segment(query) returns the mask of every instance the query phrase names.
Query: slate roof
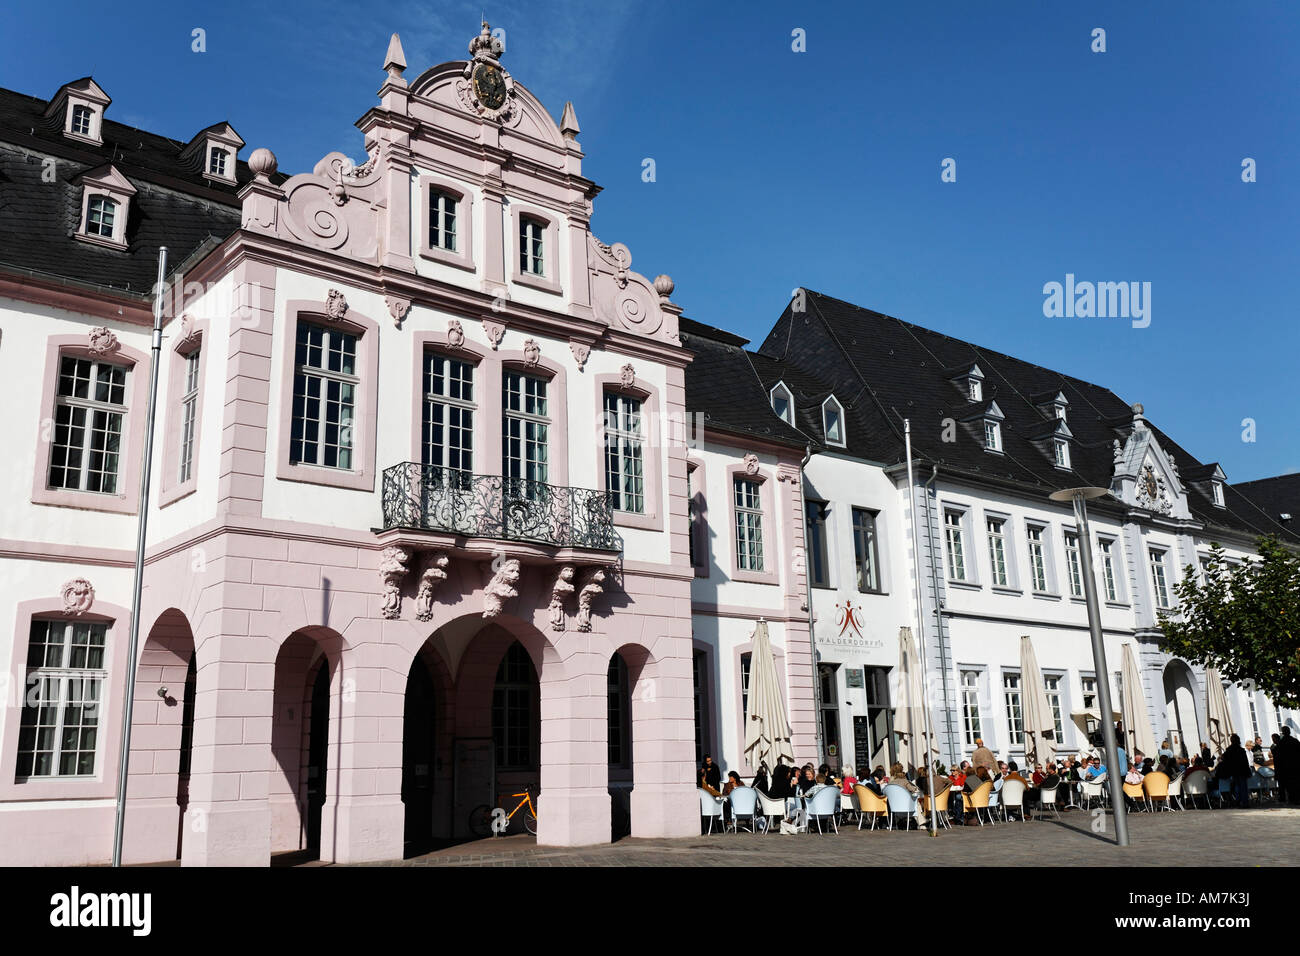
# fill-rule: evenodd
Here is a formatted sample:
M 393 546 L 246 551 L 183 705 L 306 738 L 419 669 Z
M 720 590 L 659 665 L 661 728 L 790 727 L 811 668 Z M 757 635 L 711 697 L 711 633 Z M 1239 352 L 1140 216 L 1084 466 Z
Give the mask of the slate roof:
M 678 328 L 683 346 L 695 355 L 687 367 L 685 379 L 687 410 L 704 414 L 706 428 L 765 440 L 802 449 L 816 442 L 775 415 L 768 400 L 768 394 L 751 362 L 753 356 L 742 347 L 749 341 L 734 334 L 682 317 Z
M 1300 531 L 1300 473 L 1284 475 L 1233 484 L 1230 488 L 1251 501 L 1274 520 L 1281 523 L 1280 514 L 1289 514 L 1294 517 L 1285 526 L 1296 531 Z
M 166 244 L 172 267 L 186 260 L 208 237 L 224 239 L 241 225 L 237 190 L 252 178 L 245 161 L 236 161 L 236 185 L 206 180 L 197 164 L 179 159 L 186 143 L 112 121 L 107 110 L 101 125 L 102 146 L 81 142 L 64 136 L 62 116 L 43 116 L 49 101 L 0 88 L 0 271 L 37 273 L 112 288 L 136 295 L 148 294 L 156 278 L 158 247 Z M 74 181 L 82 174 L 110 163 L 136 187 L 126 228 L 127 250 L 112 249 L 72 238 L 80 223 L 82 188 Z M 42 177 L 51 160 L 54 182 Z
M 903 418 L 911 420 L 913 458 L 937 462 L 945 473 L 1045 498 L 1052 490 L 1083 485 L 1109 487 L 1113 470 L 1113 441 L 1125 438 L 1133 420 L 1132 406 L 1106 388 L 807 289 L 803 313 L 788 306 L 751 361 L 767 389 L 781 378 L 795 391 L 797 425 L 818 440 L 823 440 L 820 403 L 832 390 L 846 410 L 846 454 L 886 466 L 904 462 Z M 1208 527 L 1250 537 L 1268 533 L 1300 541 L 1238 490 L 1225 486 L 1225 509 L 1213 505 L 1209 484 L 1191 480 L 1213 471 L 1148 422 L 1164 450 L 1173 455 L 1186 480 L 1190 511 Z M 1068 400 L 1066 424 L 1072 434 L 1069 471 L 1056 468 L 1051 440 L 1051 407 L 1039 408 L 1059 392 Z M 969 413 L 995 401 L 1005 417 L 1001 424 L 1003 455 L 984 450 L 981 420 Z M 981 403 L 974 403 L 951 377 L 970 368 L 977 363 L 984 374 Z M 956 441 L 945 441 L 945 418 L 956 422 L 946 430 Z

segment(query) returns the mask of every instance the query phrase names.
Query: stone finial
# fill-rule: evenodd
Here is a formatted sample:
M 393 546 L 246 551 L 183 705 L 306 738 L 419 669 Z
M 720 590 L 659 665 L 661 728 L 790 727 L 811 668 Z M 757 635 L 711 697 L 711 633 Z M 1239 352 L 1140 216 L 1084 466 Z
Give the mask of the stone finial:
M 388 46 L 383 67 L 387 72 L 390 80 L 397 81 L 401 80 L 403 73 L 407 66 L 399 35 L 393 32 Z
M 1143 416 L 1144 412 L 1144 407 L 1142 403 L 1134 403 L 1131 408 L 1134 417 L 1139 418 Z
M 504 45 L 500 39 L 493 37 L 490 24 L 484 19 L 481 23 L 481 33 L 471 40 L 468 47 L 470 55 L 475 59 L 489 58 L 494 60 L 498 59 L 504 51 Z
M 1119 439 L 1114 439 L 1113 444 L 1113 463 L 1117 465 L 1122 464 L 1124 457 L 1124 450 Z
M 566 101 L 561 120 L 560 125 L 561 132 L 566 141 L 574 142 L 580 130 L 574 107 L 571 101 Z
M 659 274 L 654 281 L 654 287 L 662 299 L 669 299 L 675 288 L 674 280 L 668 274 Z
M 273 152 L 266 148 L 262 147 L 254 150 L 248 161 L 248 166 L 258 182 L 269 182 L 270 177 L 275 174 L 278 168 L 278 161 Z

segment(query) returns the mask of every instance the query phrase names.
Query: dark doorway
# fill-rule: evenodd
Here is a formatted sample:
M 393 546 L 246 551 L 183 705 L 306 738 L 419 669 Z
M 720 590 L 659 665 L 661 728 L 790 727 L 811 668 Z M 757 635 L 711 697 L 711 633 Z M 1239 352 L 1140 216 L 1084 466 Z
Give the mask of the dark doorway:
M 433 817 L 435 754 L 435 717 L 434 682 L 426 664 L 417 656 L 409 672 L 404 705 L 402 798 L 404 805 L 404 855 L 408 857 L 427 852 L 433 848 Z
M 634 783 L 632 749 L 632 705 L 627 664 L 618 652 L 612 656 L 607 672 L 607 725 L 608 787 L 611 800 L 611 840 L 616 841 L 631 834 L 631 790 Z
M 308 747 L 307 788 L 307 848 L 315 858 L 320 853 L 322 812 L 325 801 L 329 721 L 330 678 L 328 662 L 322 661 L 318 669 L 312 692 Z
M 187 671 L 183 694 L 181 735 L 179 756 L 177 800 L 179 812 L 176 859 L 182 859 L 183 840 L 185 825 L 185 816 L 189 801 L 189 786 L 192 758 L 193 733 L 196 685 L 196 656 L 191 655 Z

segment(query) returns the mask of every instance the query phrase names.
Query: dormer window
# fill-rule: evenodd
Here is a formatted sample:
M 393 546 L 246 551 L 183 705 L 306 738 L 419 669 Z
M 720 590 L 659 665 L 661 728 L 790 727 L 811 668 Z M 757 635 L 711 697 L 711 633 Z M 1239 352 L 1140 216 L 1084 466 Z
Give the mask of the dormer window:
M 81 175 L 76 181 L 82 185 L 82 210 L 76 237 L 82 240 L 123 249 L 127 246 L 126 228 L 129 216 L 130 202 L 136 191 L 135 187 L 111 165 L 105 165 Z
M 982 401 L 982 383 L 979 379 L 973 378 L 967 379 L 967 387 L 968 397 L 970 401 Z
M 80 136 L 90 137 L 93 111 L 90 107 L 83 105 L 76 105 L 72 107 L 70 123 L 70 131 Z
M 987 419 L 984 422 L 984 445 L 985 449 L 990 451 L 1001 452 L 1002 448 L 1002 443 L 1000 429 L 1000 423 Z
M 115 239 L 115 219 L 117 204 L 114 200 L 102 195 L 89 196 L 87 207 L 86 230 L 87 235 L 98 236 L 107 239 Z
M 843 408 L 833 396 L 829 396 L 822 406 L 824 432 L 827 443 L 839 447 L 845 447 L 845 432 Z
M 1216 480 L 1212 482 L 1211 488 L 1212 492 L 1212 498 L 1214 505 L 1221 508 L 1225 507 L 1223 486 L 1222 482 Z
M 776 415 L 789 424 L 794 425 L 794 413 L 792 395 L 783 383 L 779 382 L 771 391 L 770 398 L 772 408 Z
M 944 376 L 958 387 L 969 402 L 979 402 L 983 401 L 982 381 L 984 377 L 983 372 L 976 363 L 970 365 L 956 366 L 944 370 Z
M 1068 441 L 1062 438 L 1056 438 L 1054 441 L 1054 456 L 1056 466 L 1067 470 L 1071 467 Z
M 213 175 L 224 178 L 227 176 L 226 170 L 227 166 L 228 155 L 225 149 L 218 147 L 211 147 L 209 154 L 208 172 Z

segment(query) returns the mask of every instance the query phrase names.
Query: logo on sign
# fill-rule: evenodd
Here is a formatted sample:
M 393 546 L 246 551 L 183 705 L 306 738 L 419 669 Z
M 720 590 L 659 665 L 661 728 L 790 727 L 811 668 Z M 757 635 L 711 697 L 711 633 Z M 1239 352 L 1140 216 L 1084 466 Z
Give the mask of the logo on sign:
M 836 604 L 837 614 L 836 624 L 840 627 L 839 636 L 844 636 L 845 632 L 851 627 L 854 633 L 859 637 L 864 637 L 862 630 L 864 623 L 862 609 L 854 606 L 852 602 L 847 600 L 842 604 Z

